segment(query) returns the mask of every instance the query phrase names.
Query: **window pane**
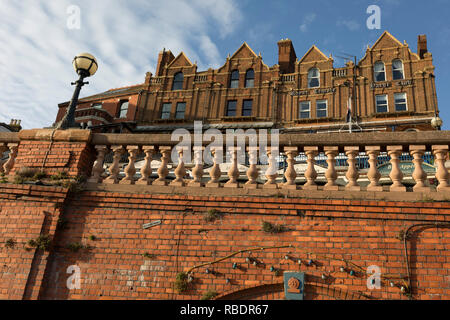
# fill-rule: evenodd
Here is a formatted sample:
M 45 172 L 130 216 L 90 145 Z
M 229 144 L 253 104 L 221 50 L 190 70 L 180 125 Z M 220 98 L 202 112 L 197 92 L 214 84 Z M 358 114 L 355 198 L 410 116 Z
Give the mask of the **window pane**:
M 308 73 L 308 87 L 311 88 L 319 87 L 320 86 L 320 82 L 319 77 L 320 79 L 320 73 L 318 69 L 316 68 L 312 68 Z
M 253 88 L 254 86 L 254 79 L 246 79 L 245 87 L 248 88 Z
M 178 119 L 184 119 L 185 115 L 185 113 L 186 103 L 177 103 L 176 113 L 175 118 Z
M 127 101 L 125 101 L 121 103 L 120 107 L 119 118 L 126 118 L 127 115 L 129 102 Z
M 92 107 L 94 108 L 101 109 L 102 107 L 102 103 L 95 103 L 95 105 L 94 103 Z
M 180 73 L 175 74 L 173 82 L 173 85 L 172 90 L 182 90 L 183 88 L 183 73 L 179 72 Z
M 226 116 L 236 116 L 236 111 L 237 101 L 233 100 L 232 101 L 228 101 L 227 105 L 227 109 Z
M 245 87 L 249 88 L 250 87 L 254 87 L 254 71 L 255 70 L 251 69 L 246 72 L 246 78 Z
M 252 114 L 252 100 L 244 100 L 243 104 L 243 108 L 242 115 L 245 116 L 251 116 Z
M 379 82 L 386 81 L 385 72 L 385 68 L 384 63 L 380 62 L 376 62 L 378 63 L 375 63 L 374 68 L 375 81 Z
M 239 86 L 239 71 L 237 70 L 233 70 L 231 74 L 230 84 L 230 88 L 238 88 Z
M 306 119 L 310 118 L 310 102 L 300 102 L 300 119 Z
M 317 117 L 319 118 L 323 117 L 327 117 L 327 102 L 325 101 L 317 101 Z
M 172 104 L 170 103 L 164 103 L 162 108 L 161 119 L 169 119 L 171 114 L 171 110 Z
M 379 96 L 376 96 L 376 109 L 377 113 L 383 113 L 388 112 L 388 104 L 387 95 L 383 95 Z
M 407 100 L 406 95 L 405 93 L 401 93 L 399 94 L 395 94 L 395 107 L 396 111 L 407 111 Z

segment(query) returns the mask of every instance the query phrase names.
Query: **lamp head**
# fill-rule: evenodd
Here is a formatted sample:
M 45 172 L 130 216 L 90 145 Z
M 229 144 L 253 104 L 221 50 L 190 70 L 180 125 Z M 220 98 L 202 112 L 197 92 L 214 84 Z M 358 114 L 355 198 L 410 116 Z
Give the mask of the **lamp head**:
M 98 65 L 96 60 L 94 56 L 88 53 L 81 53 L 76 56 L 73 60 L 73 66 L 78 75 L 82 75 L 85 77 L 89 77 L 94 75 L 98 69 Z
M 441 127 L 442 127 L 443 122 L 442 120 L 439 116 L 435 116 L 431 121 L 431 124 L 433 128 L 437 129 Z

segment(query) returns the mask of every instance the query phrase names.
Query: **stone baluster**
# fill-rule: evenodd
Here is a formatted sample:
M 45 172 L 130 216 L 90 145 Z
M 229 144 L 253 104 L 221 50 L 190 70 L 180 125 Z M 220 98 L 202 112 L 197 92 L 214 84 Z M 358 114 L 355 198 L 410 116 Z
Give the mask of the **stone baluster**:
M 125 151 L 125 149 L 121 146 L 119 146 L 115 145 L 117 146 L 112 146 L 111 149 L 114 153 L 113 157 L 113 161 L 109 168 L 109 172 L 110 174 L 103 182 L 103 183 L 108 184 L 117 184 L 119 181 L 119 177 L 120 169 L 119 164 L 122 156 Z
M 266 189 L 278 189 L 278 186 L 276 182 L 276 179 L 278 175 L 278 165 L 275 157 L 279 155 L 279 150 L 275 148 L 272 149 L 272 147 L 268 147 L 267 149 L 267 153 L 268 159 L 269 164 L 266 172 L 265 175 L 268 181 L 264 184 L 263 188 Z
M 175 177 L 176 177 L 170 184 L 171 186 L 175 186 L 182 187 L 186 185 L 184 178 L 186 175 L 186 171 L 184 162 L 183 155 L 187 150 L 187 148 L 183 147 L 177 147 L 178 159 L 178 163 L 177 167 L 174 171 Z
M 287 161 L 288 165 L 287 169 L 285 173 L 285 177 L 287 182 L 283 184 L 285 185 L 281 188 L 291 190 L 296 190 L 300 188 L 296 185 L 295 179 L 296 181 L 297 174 L 295 170 L 295 159 L 298 155 L 298 148 L 296 147 L 284 147 L 284 151 L 287 157 Z
M 409 149 L 410 153 L 413 157 L 413 161 L 415 169 L 412 175 L 416 183 L 413 188 L 414 192 L 429 192 L 431 191 L 430 187 L 426 185 L 426 181 L 427 175 L 425 171 L 422 166 L 423 162 L 423 156 L 426 150 L 426 145 L 411 145 Z
M 153 155 L 155 151 L 155 147 L 153 146 L 143 146 L 142 149 L 145 154 L 145 160 L 143 166 L 142 166 L 140 171 L 141 175 L 141 178 L 135 183 L 138 185 L 151 185 L 152 180 L 151 179 L 152 170 L 151 165 Z
M 355 147 L 351 146 L 350 147 L 346 147 L 344 148 L 346 156 L 348 157 L 347 162 L 349 166 L 348 170 L 346 174 L 346 178 L 348 179 L 348 182 L 345 188 L 346 190 L 351 191 L 360 191 L 361 189 L 357 181 L 359 177 L 359 173 L 356 164 L 356 157 L 358 156 L 359 152 L 359 147 Z
M 378 170 L 378 157 L 380 153 L 380 149 L 382 149 L 378 146 L 366 146 L 365 149 L 367 156 L 368 154 L 369 160 L 368 160 L 370 167 L 367 176 L 370 182 L 370 183 L 367 187 L 367 191 L 378 192 L 384 191 L 383 190 L 383 188 L 379 183 L 381 176 L 380 172 Z
M 305 172 L 305 177 L 307 181 L 305 185 L 304 184 L 303 189 L 308 190 L 318 190 L 318 187 L 315 181 L 318 175 L 315 169 L 315 158 L 318 154 L 318 147 L 304 147 L 304 150 L 307 157 L 307 165 L 308 163 L 307 169 Z
M 124 170 L 125 176 L 120 182 L 120 184 L 126 184 L 131 185 L 135 184 L 136 180 L 135 175 L 136 173 L 135 162 L 139 152 L 139 146 L 127 146 L 127 148 L 129 155 L 128 159 L 129 161 L 128 165 L 126 166 Z
M 105 145 L 96 145 L 95 148 L 97 151 L 97 157 L 93 165 L 92 170 L 91 176 L 88 180 L 88 182 L 93 183 L 102 183 L 103 179 L 102 175 L 104 172 L 104 160 L 107 150 L 108 152 L 108 147 Z
M 219 179 L 220 179 L 222 172 L 221 174 L 220 166 L 219 162 L 220 162 L 218 158 L 220 153 L 219 153 L 217 148 L 210 149 L 213 156 L 213 161 L 214 161 L 213 165 L 210 170 L 210 175 L 211 179 L 206 185 L 206 187 L 212 188 L 216 188 L 220 187 Z
M 390 188 L 390 192 L 406 192 L 406 187 L 402 183 L 403 178 L 403 174 L 400 168 L 400 156 L 402 155 L 403 147 L 401 146 L 388 146 L 387 148 L 388 154 L 391 158 L 390 162 L 392 166 L 391 172 L 389 176 L 394 184 Z
M 434 158 L 435 156 L 435 163 L 437 167 L 436 178 L 439 182 L 439 184 L 436 188 L 438 192 L 450 192 L 449 176 L 449 172 L 445 166 L 446 158 L 449 153 L 448 145 L 437 145 L 432 147 Z
M 9 175 L 9 174 L 14 166 L 18 151 L 19 144 L 15 143 L 10 143 L 6 146 L 8 146 L 10 152 L 9 153 L 9 157 L 7 161 L 5 162 L 3 166 L 4 172 L 5 175 Z
M 247 171 L 248 182 L 244 185 L 244 188 L 251 189 L 257 189 L 258 187 L 257 181 L 256 181 L 259 175 L 259 171 L 257 168 L 257 164 L 258 152 L 259 148 L 257 147 L 247 147 L 247 151 L 249 152 L 249 163 L 250 165 L 248 170 Z
M 169 174 L 168 165 L 170 160 L 171 154 L 171 147 L 167 146 L 158 147 L 161 154 L 161 164 L 157 172 L 159 178 L 154 181 L 152 185 L 166 186 L 168 183 L 166 179 L 167 175 Z
M 335 159 L 339 153 L 339 147 L 328 146 L 324 147 L 324 151 L 326 156 L 327 156 L 327 160 L 328 168 L 325 174 L 326 180 L 327 178 L 327 183 L 324 187 L 325 192 L 326 191 L 338 191 L 339 187 L 336 183 L 337 178 L 338 176 L 335 167 L 336 159 Z
M 224 187 L 229 188 L 238 188 L 239 186 L 237 179 L 239 178 L 238 161 L 237 156 L 237 152 L 241 149 L 238 147 L 230 147 L 229 150 L 231 153 L 231 157 L 232 165 L 228 172 L 229 181 L 224 185 Z
M 196 146 L 193 148 L 194 152 L 194 162 L 195 166 L 192 171 L 192 174 L 194 178 L 193 180 L 189 182 L 189 186 L 192 187 L 203 187 L 205 183 L 202 183 L 203 173 L 204 175 L 203 162 L 203 152 L 205 148 L 201 146 Z
M 8 151 L 8 146 L 4 143 L 5 144 L 0 144 L 0 159 L 1 159 L 2 156 L 4 152 Z M 6 161 L 4 162 L 0 160 L 0 169 L 0 173 L 4 173 L 4 169 L 3 166 L 5 162 L 6 164 Z

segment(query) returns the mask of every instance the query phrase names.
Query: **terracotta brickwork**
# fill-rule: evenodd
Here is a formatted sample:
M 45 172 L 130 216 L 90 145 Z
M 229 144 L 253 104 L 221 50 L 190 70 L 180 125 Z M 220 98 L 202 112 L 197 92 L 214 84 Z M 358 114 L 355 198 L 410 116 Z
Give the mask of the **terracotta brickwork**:
M 399 289 L 408 273 L 405 261 L 403 241 L 399 240 L 403 231 L 414 225 L 432 224 L 411 229 L 407 243 L 413 298 L 418 299 L 450 299 L 449 276 L 449 228 L 434 228 L 433 224 L 449 222 L 450 206 L 448 202 L 418 202 L 308 199 L 265 197 L 209 197 L 96 191 L 92 190 L 70 195 L 62 206 L 65 189 L 3 185 L 1 189 L 1 243 L 12 237 L 18 242 L 14 248 L 1 247 L 1 296 L 8 299 L 34 298 L 47 299 L 198 299 L 209 290 L 217 291 L 219 298 L 248 299 L 284 299 L 282 277 L 270 270 L 293 271 L 298 270 L 306 273 L 305 299 L 408 299 Z M 211 262 L 243 250 L 274 246 L 287 248 L 259 250 L 248 253 L 239 253 L 229 259 L 193 270 L 193 279 L 185 293 L 177 294 L 173 287 L 177 273 L 188 270 L 197 265 Z M 40 234 L 50 234 L 54 241 L 48 255 L 23 249 L 24 243 Z M 381 290 L 368 290 L 365 270 L 372 265 L 380 266 L 383 278 Z M 68 290 L 66 283 L 69 276 L 67 267 L 77 265 L 81 271 L 81 289 Z M 267 233 L 262 230 L 263 222 L 285 226 L 282 233 Z M 205 215 L 212 208 L 221 215 L 214 221 L 205 221 Z M 75 252 L 67 248 L 76 242 L 86 246 Z M 144 230 L 143 225 L 161 219 L 161 224 Z M 56 223 L 61 209 L 65 223 L 57 228 Z M 257 260 L 256 266 L 246 260 L 247 256 Z M 299 266 L 297 259 L 304 261 Z M 306 265 L 310 258 L 313 264 Z
M 160 51 L 155 75 L 147 73 L 144 83 L 129 87 L 115 89 L 80 100 L 77 113 L 77 122 L 86 124 L 89 120 L 96 130 L 106 132 L 117 132 L 117 125 L 124 122 L 139 132 L 160 131 L 170 131 L 171 126 L 186 126 L 196 121 L 203 121 L 205 125 L 226 124 L 237 127 L 243 123 L 262 123 L 270 127 L 303 132 L 323 132 L 339 130 L 346 121 L 348 102 L 356 83 L 356 102 L 352 107 L 353 115 L 363 129 L 380 131 L 433 130 L 430 124 L 431 118 L 439 112 L 436 94 L 435 77 L 432 55 L 428 50 L 426 36 L 419 36 L 417 53 L 413 52 L 407 43 L 402 43 L 386 31 L 366 52 L 355 67 L 353 60 L 340 67 L 335 67 L 336 62 L 333 56 L 326 56 L 315 44 L 303 56 L 297 56 L 292 41 L 286 38 L 278 42 L 279 62 L 271 67 L 264 63 L 261 54 L 256 54 L 246 42 L 233 54 L 228 56 L 221 68 L 202 71 L 182 52 L 176 56 L 169 50 Z M 122 101 L 130 101 L 126 117 L 119 117 Z M 67 103 L 61 103 L 56 121 L 62 120 Z M 94 113 L 91 109 L 98 103 L 106 114 Z M 318 81 L 312 83 L 309 76 L 314 68 L 318 72 L 313 77 Z M 181 86 L 175 86 L 175 75 L 181 76 Z M 381 63 L 382 68 L 376 70 L 376 63 Z

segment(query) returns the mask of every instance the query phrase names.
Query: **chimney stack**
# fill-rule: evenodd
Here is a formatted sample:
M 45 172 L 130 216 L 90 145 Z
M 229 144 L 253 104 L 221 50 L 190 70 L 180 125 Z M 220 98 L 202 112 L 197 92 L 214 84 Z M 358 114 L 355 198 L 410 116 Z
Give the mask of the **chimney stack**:
M 427 45 L 427 36 L 425 35 L 419 35 L 418 38 L 418 55 L 419 55 L 421 59 L 423 59 L 425 54 L 426 53 L 428 52 Z
M 283 74 L 294 73 L 295 71 L 295 64 L 297 57 L 291 40 L 287 39 L 283 39 L 278 42 L 279 54 L 279 61 L 278 63 L 280 68 L 280 72 Z
M 163 75 L 164 67 L 166 64 L 170 64 L 175 58 L 173 54 L 172 54 L 170 50 L 166 51 L 164 47 L 163 51 L 160 52 L 158 57 L 158 61 L 157 65 L 156 72 L 155 76 L 161 76 Z

